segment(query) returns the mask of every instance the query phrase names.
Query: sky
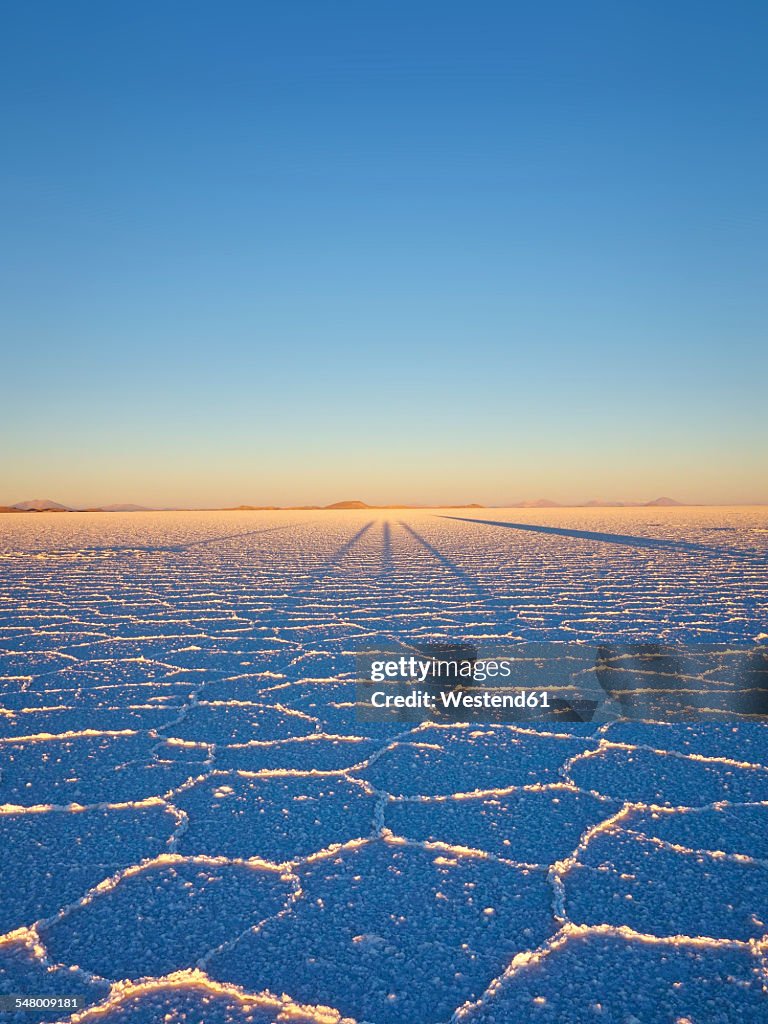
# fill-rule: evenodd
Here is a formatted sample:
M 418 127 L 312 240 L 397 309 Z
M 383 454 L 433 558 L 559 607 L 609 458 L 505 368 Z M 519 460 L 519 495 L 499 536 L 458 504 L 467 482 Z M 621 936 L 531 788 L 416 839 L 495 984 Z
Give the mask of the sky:
M 76 506 L 123 502 L 162 506 L 327 503 L 348 498 L 380 503 L 506 503 L 545 496 L 556 500 L 673 498 L 704 503 L 768 501 L 766 375 L 768 364 L 767 213 L 768 6 L 762 0 L 646 2 L 360 0 L 164 1 L 1 0 L 0 54 L 2 270 L 0 288 L 1 365 L 0 505 L 40 496 Z

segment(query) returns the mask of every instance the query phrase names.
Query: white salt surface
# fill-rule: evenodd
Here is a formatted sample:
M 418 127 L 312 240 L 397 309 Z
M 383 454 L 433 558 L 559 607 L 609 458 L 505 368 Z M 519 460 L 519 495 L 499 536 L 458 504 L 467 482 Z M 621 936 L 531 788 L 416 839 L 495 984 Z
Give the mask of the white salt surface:
M 587 1024 L 738 1024 L 768 1019 L 768 726 L 758 721 L 550 726 L 359 722 L 352 711 L 355 651 L 384 642 L 465 640 L 482 645 L 523 640 L 756 641 L 768 632 L 768 511 L 758 508 L 0 515 L 0 993 L 80 995 L 88 1008 L 69 1015 L 22 1013 L 5 1019 L 138 1024 L 450 1024 Z

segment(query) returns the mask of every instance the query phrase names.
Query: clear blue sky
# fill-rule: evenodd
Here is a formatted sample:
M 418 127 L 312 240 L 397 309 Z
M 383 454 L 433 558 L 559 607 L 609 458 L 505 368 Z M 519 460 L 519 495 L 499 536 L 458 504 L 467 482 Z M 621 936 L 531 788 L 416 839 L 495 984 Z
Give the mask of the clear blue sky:
M 69 503 L 201 504 L 321 502 L 358 497 L 371 502 L 509 501 L 543 494 L 556 499 L 676 497 L 692 501 L 768 500 L 766 217 L 767 4 L 763 2 L 426 2 L 294 1 L 214 3 L 4 0 L 0 36 L 2 124 L 3 347 L 0 503 L 43 496 Z

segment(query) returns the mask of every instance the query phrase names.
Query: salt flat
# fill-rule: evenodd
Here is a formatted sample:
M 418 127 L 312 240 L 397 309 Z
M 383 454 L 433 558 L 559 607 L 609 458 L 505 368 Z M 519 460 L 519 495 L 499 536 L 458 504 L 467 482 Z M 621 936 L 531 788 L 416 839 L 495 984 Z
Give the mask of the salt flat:
M 755 721 L 670 724 L 477 725 L 357 721 L 352 711 L 355 652 L 381 642 L 467 640 L 482 645 L 523 640 L 759 642 L 768 632 L 768 509 L 625 509 L 61 514 L 0 516 L 0 992 L 83 995 L 88 1008 L 67 1016 L 19 1014 L 18 1019 L 116 1022 L 454 1024 L 609 1021 L 624 1024 L 735 1024 L 768 1018 L 768 725 Z

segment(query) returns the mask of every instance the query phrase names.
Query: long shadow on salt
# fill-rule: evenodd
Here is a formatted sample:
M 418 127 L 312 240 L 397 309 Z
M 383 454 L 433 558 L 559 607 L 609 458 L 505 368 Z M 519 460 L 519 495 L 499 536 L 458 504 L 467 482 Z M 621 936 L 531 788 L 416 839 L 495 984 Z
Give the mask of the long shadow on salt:
M 748 552 L 665 538 L 657 538 L 592 531 L 535 524 L 504 521 L 494 521 L 463 517 L 449 516 L 441 516 L 440 518 L 454 519 L 459 521 L 555 536 L 603 542 L 639 548 L 648 548 L 672 550 L 711 555 L 727 555 L 737 558 L 749 556 Z

